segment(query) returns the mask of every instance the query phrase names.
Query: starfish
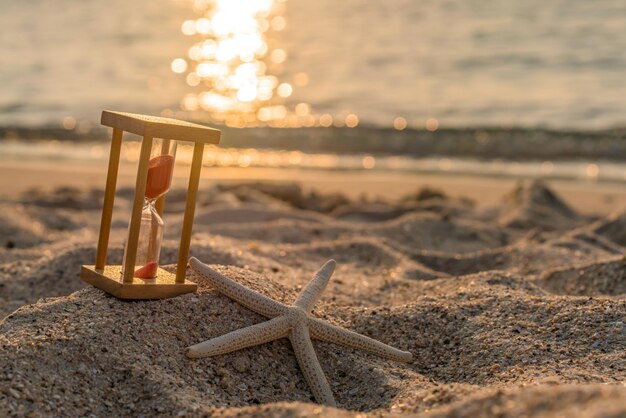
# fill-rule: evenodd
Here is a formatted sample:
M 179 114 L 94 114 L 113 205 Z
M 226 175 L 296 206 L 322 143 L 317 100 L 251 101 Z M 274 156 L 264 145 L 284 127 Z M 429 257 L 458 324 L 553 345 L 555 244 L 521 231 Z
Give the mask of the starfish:
M 331 324 L 311 315 L 311 311 L 323 292 L 334 271 L 336 263 L 333 259 L 325 263 L 306 287 L 301 291 L 293 305 L 289 306 L 260 294 L 237 283 L 192 257 L 189 263 L 192 269 L 210 282 L 218 291 L 249 309 L 271 319 L 267 321 L 238 330 L 189 347 L 186 354 L 191 358 L 197 358 L 221 355 L 286 337 L 290 340 L 298 363 L 308 385 L 317 401 L 330 406 L 336 406 L 332 392 L 315 352 L 311 338 L 365 351 L 395 361 L 408 362 L 412 360 L 412 354 L 395 348 L 368 337 Z

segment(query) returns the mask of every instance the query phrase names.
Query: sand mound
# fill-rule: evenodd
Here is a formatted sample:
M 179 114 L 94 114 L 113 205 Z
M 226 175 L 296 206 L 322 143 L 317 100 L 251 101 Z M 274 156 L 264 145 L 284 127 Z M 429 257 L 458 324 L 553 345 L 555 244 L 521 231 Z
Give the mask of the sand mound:
M 22 248 L 0 249 L 0 314 L 13 312 L 0 323 L 0 416 L 14 415 L 109 416 L 275 416 L 383 416 L 404 413 L 442 417 L 491 415 L 495 416 L 590 417 L 602 412 L 612 417 L 626 414 L 621 398 L 625 397 L 626 353 L 626 275 L 620 247 L 619 216 L 594 223 L 554 202 L 545 184 L 527 189 L 509 219 L 526 219 L 521 223 L 494 222 L 485 214 L 457 201 L 458 211 L 448 210 L 451 200 L 436 196 L 410 202 L 347 202 L 336 196 L 307 195 L 295 186 L 236 185 L 201 192 L 191 253 L 228 276 L 277 300 L 289 302 L 328 257 L 338 260 L 337 271 L 313 314 L 414 353 L 411 364 L 392 363 L 357 351 L 319 342 L 314 344 L 341 410 L 333 410 L 313 404 L 288 342 L 284 340 L 210 359 L 190 360 L 183 355 L 187 346 L 263 320 L 264 319 L 211 290 L 199 276 L 199 293 L 161 301 L 121 302 L 77 281 L 80 264 L 93 262 L 99 210 L 58 207 L 54 204 L 6 203 L 5 212 L 21 213 L 19 233 L 36 225 L 35 240 Z M 125 226 L 119 217 L 109 253 L 110 262 L 120 263 Z M 178 242 L 171 230 L 163 246 L 162 263 L 175 263 Z M 183 194 L 172 196 L 168 227 L 175 231 L 179 224 Z M 554 218 L 557 232 L 543 226 L 540 214 Z M 75 195 L 74 205 L 89 193 Z M 426 211 L 423 202 L 438 203 Z
M 451 220 L 436 214 L 424 213 L 406 214 L 397 219 L 372 227 L 370 231 L 395 243 L 398 247 L 410 249 L 432 250 L 453 253 L 464 253 L 503 246 L 508 242 L 508 234 L 497 227 L 470 220 Z
M 597 234 L 602 236 L 623 247 L 626 247 L 626 212 L 621 212 L 599 221 L 594 225 L 592 226 L 592 230 Z
M 343 236 L 349 235 L 354 229 L 352 225 L 343 225 L 339 223 L 321 222 L 303 222 L 296 220 L 292 217 L 285 219 L 277 219 L 271 222 L 272 228 L 267 228 L 268 224 L 264 222 L 230 223 L 214 224 L 207 228 L 198 225 L 198 230 L 205 230 L 213 234 L 244 240 L 257 240 L 269 243 L 287 243 L 294 244 L 310 242 L 313 237 L 318 240 L 328 241 L 337 239 Z
M 601 239 L 596 239 L 592 236 L 577 233 L 545 240 L 537 237 L 520 240 L 512 245 L 465 254 L 455 255 L 429 251 L 417 251 L 410 254 L 413 259 L 434 270 L 444 274 L 457 275 L 469 274 L 491 270 L 503 270 L 526 274 L 539 274 L 549 269 L 565 268 L 572 265 L 581 265 L 603 259 L 607 260 L 613 258 L 620 253 L 615 246 L 611 246 Z
M 578 214 L 572 209 L 542 181 L 536 180 L 528 185 L 520 184 L 510 193 L 505 197 L 499 221 L 500 224 L 505 226 L 524 229 L 539 228 L 543 230 L 564 230 L 571 229 L 581 224 L 582 220 Z
M 315 222 L 321 221 L 323 217 L 316 213 L 283 209 L 270 208 L 255 204 L 249 204 L 240 207 L 235 210 L 231 207 L 224 208 L 216 207 L 218 208 L 210 207 L 199 210 L 195 218 L 195 225 L 207 225 L 229 223 L 267 222 L 279 219 L 294 219 L 302 221 Z
M 35 260 L 0 265 L 0 316 L 5 316 L 17 307 L 24 304 L 36 302 L 40 298 L 67 295 L 86 286 L 76 278 L 80 275 L 80 259 L 89 262 L 95 259 L 95 249 L 91 246 L 79 245 L 57 246 L 56 251 L 48 251 L 45 256 Z M 121 263 L 121 251 L 115 250 L 110 252 L 109 259 L 113 263 Z
M 42 223 L 26 214 L 24 206 L 18 205 L 9 205 L 5 204 L 0 207 L 0 247 L 7 249 L 31 247 L 42 243 L 46 240 L 45 233 L 45 227 Z
M 36 206 L 52 208 L 60 208 L 86 210 L 96 210 L 100 209 L 104 192 L 100 189 L 95 189 L 87 191 L 72 187 L 60 187 L 50 192 L 38 190 L 30 190 L 23 194 L 21 201 L 25 204 Z
M 586 266 L 546 272 L 535 282 L 539 285 L 556 294 L 588 296 L 597 296 L 604 295 L 619 296 L 626 297 L 626 262 L 623 256 L 619 256 L 618 258 L 611 261 L 599 263 L 595 263 Z
M 444 219 L 467 217 L 472 217 L 473 202 L 467 199 L 452 199 L 448 197 L 441 191 L 425 187 L 415 193 L 402 197 L 398 202 L 370 201 L 364 199 L 360 201 L 347 203 L 339 206 L 329 214 L 338 219 L 361 222 L 377 222 L 395 219 L 407 213 L 428 212 L 438 213 Z
M 541 385 L 514 391 L 497 391 L 493 394 L 463 402 L 459 402 L 443 410 L 427 415 L 435 418 L 457 417 L 496 416 L 504 418 L 525 417 L 531 416 L 536 417 L 596 417 L 600 416 L 613 417 L 618 417 L 626 414 L 626 408 L 622 400 L 626 395 L 626 391 L 623 387 L 598 385 L 564 385 L 560 386 L 546 385 Z
M 265 201 L 271 199 L 282 202 L 294 208 L 327 213 L 344 204 L 350 203 L 349 199 L 342 194 L 338 193 L 321 195 L 313 191 L 306 194 L 299 185 L 294 183 L 279 184 L 275 183 L 245 183 L 243 184 L 221 185 L 217 186 L 217 190 L 222 192 L 227 191 L 233 194 L 242 202 L 259 201 L 259 197 L 263 196 L 262 200 Z

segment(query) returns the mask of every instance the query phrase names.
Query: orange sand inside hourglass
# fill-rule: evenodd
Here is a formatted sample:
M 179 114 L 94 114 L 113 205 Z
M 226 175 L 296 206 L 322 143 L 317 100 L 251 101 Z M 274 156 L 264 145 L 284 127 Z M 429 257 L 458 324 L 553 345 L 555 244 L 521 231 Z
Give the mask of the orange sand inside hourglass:
M 157 198 L 168 190 L 171 184 L 172 170 L 173 169 L 174 157 L 170 155 L 163 155 L 152 158 L 149 162 L 145 195 L 146 198 L 151 199 Z
M 171 184 L 172 170 L 173 169 L 174 157 L 170 155 L 162 155 L 152 158 L 149 162 L 145 197 L 148 199 L 154 199 L 167 192 Z M 135 271 L 134 277 L 141 278 L 154 278 L 157 272 L 158 266 L 158 261 L 151 261 Z
M 158 268 L 158 263 L 154 261 L 148 263 L 144 266 L 136 270 L 133 277 L 145 279 L 152 278 L 156 276 Z

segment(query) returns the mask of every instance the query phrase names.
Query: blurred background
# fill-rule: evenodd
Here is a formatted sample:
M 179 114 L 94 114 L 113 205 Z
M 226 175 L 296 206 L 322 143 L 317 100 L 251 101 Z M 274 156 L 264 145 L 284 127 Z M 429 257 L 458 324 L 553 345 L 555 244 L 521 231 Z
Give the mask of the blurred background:
M 108 109 L 174 117 L 217 126 L 224 131 L 222 147 L 207 149 L 206 166 L 224 168 L 212 177 L 267 179 L 314 177 L 309 171 L 376 172 L 375 182 L 383 175 L 405 174 L 403 181 L 416 182 L 415 174 L 440 174 L 514 179 L 532 177 L 619 184 L 625 181 L 626 84 L 622 81 L 626 71 L 626 2 L 616 0 L 497 1 L 405 0 L 369 1 L 241 0 L 154 0 L 150 1 L 36 0 L 17 2 L 2 0 L 0 51 L 0 160 L 5 167 L 30 161 L 42 167 L 43 162 L 74 161 L 74 167 L 106 163 L 108 131 L 98 125 L 101 110 Z M 124 159 L 132 163 L 138 148 L 132 142 L 125 146 Z M 255 169 L 292 169 L 291 173 L 250 170 Z

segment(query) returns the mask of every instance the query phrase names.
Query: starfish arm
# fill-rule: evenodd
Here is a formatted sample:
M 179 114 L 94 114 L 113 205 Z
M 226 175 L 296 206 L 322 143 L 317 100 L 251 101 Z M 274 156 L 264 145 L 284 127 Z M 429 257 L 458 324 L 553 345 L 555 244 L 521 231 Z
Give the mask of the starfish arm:
M 233 331 L 229 333 L 195 345 L 188 347 L 186 354 L 188 358 L 197 358 L 213 356 L 224 354 L 245 348 L 262 344 L 287 336 L 290 329 L 290 322 L 288 318 L 284 316 L 280 316 L 264 322 L 241 329 Z
M 294 304 L 307 312 L 310 312 L 326 287 L 334 271 L 336 264 L 335 260 L 331 259 L 324 264 L 314 277 L 300 293 Z
M 359 349 L 381 357 L 396 361 L 405 362 L 410 362 L 412 359 L 412 353 L 400 350 L 376 340 L 349 330 L 332 325 L 316 318 L 308 317 L 308 324 L 310 332 L 313 338 L 351 348 Z
M 305 325 L 295 326 L 292 331 L 289 337 L 295 354 L 301 370 L 316 400 L 320 403 L 330 406 L 337 406 L 329 384 L 324 374 L 313 347 L 308 330 Z
M 249 309 L 267 317 L 274 317 L 279 316 L 287 312 L 288 307 L 281 303 L 273 300 L 229 279 L 198 260 L 193 256 L 189 262 L 192 269 L 205 278 L 221 293 Z

